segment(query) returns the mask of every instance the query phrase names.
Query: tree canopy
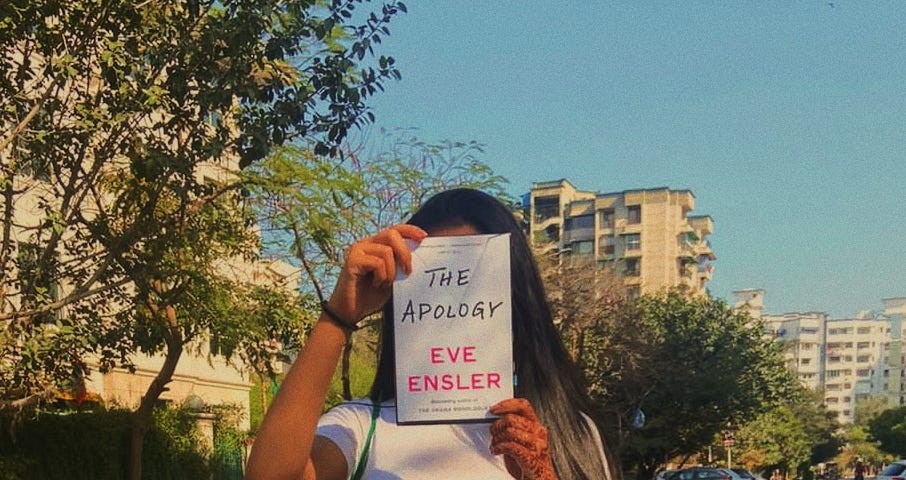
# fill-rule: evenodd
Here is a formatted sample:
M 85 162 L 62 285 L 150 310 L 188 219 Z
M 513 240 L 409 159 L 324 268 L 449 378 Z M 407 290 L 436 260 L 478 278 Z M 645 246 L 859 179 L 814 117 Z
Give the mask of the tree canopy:
M 771 402 L 790 394 L 796 387 L 795 381 L 785 366 L 778 346 L 763 336 L 762 328 L 745 314 L 734 312 L 723 301 L 675 289 L 661 293 L 644 295 L 625 304 L 610 321 L 597 324 L 586 337 L 582 361 L 591 385 L 591 393 L 602 405 L 601 420 L 606 426 L 605 432 L 614 432 L 610 443 L 616 446 L 625 467 L 635 469 L 639 478 L 649 478 L 658 466 L 677 456 L 692 455 L 711 442 L 714 435 L 728 428 L 733 429 L 754 418 Z M 641 428 L 633 428 L 633 417 L 639 409 L 644 413 L 645 421 Z
M 886 410 L 880 413 L 868 422 L 868 431 L 874 439 L 878 441 L 881 449 L 884 451 L 902 458 L 906 457 L 906 406 Z
M 209 342 L 209 352 L 230 358 L 243 354 L 251 364 L 266 364 L 271 342 L 297 336 L 303 327 L 298 301 L 267 280 L 248 281 L 246 267 L 253 270 L 260 246 L 251 211 L 245 207 L 246 178 L 238 174 L 284 144 L 312 145 L 315 154 L 337 156 L 349 130 L 372 120 L 364 101 L 400 75 L 391 57 L 375 55 L 375 48 L 389 32 L 389 22 L 406 8 L 396 1 L 362 11 L 363 0 L 173 0 L 134 2 L 118 0 L 13 0 L 0 4 L 0 192 L 0 323 L 0 398 L 5 406 L 22 407 L 85 375 L 90 361 L 103 368 L 130 367 L 134 352 L 164 353 L 167 359 L 136 414 L 136 433 L 146 427 L 150 408 L 169 381 L 185 346 L 193 340 Z

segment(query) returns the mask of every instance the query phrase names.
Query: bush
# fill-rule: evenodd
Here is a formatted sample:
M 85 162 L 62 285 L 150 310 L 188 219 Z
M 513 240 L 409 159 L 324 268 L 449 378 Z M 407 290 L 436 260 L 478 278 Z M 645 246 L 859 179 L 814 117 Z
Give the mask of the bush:
M 0 478 L 8 479 L 54 480 L 64 478 L 68 480 L 91 479 L 127 479 L 131 430 L 130 411 L 123 409 L 82 413 L 72 412 L 39 412 L 38 416 L 12 429 L 5 425 L 0 434 Z M 145 438 L 143 465 L 143 478 L 150 480 L 209 478 L 211 473 L 196 437 L 194 419 L 183 409 L 161 408 L 155 411 L 153 423 Z

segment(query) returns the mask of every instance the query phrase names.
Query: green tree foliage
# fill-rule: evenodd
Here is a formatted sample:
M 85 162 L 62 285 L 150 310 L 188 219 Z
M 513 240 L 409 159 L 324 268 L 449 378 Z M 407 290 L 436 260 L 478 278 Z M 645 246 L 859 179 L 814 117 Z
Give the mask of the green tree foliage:
M 235 172 L 267 156 L 276 146 L 308 141 L 319 154 L 336 154 L 349 129 L 371 119 L 364 102 L 388 80 L 400 77 L 392 58 L 374 56 L 373 49 L 388 32 L 388 22 L 406 6 L 389 2 L 370 12 L 355 11 L 364 1 L 249 0 L 129 2 L 118 0 L 33 1 L 13 0 L 0 4 L 0 191 L 0 323 L 0 398 L 7 407 L 21 408 L 86 375 L 89 357 L 98 359 L 102 371 L 117 366 L 130 367 L 133 352 L 164 353 L 167 358 L 134 417 L 132 478 L 140 476 L 141 439 L 148 426 L 153 404 L 169 382 L 184 348 L 193 341 L 208 341 L 212 355 L 241 356 L 265 369 L 274 343 L 297 337 L 302 320 L 296 300 L 271 287 L 239 281 L 230 266 L 247 264 L 257 256 L 258 240 L 250 226 L 254 219 L 244 207 L 244 179 Z
M 859 425 L 868 426 L 872 420 L 885 411 L 892 407 L 886 395 L 869 395 L 867 396 L 858 398 L 855 403 L 854 412 L 854 423 Z
M 342 253 L 354 241 L 402 221 L 433 193 L 455 187 L 467 187 L 481 189 L 512 204 L 504 191 L 505 180 L 478 159 L 483 147 L 475 142 L 453 142 L 427 143 L 414 136 L 410 130 L 382 132 L 378 141 L 368 147 L 346 148 L 343 162 L 336 162 L 314 153 L 312 149 L 289 145 L 278 149 L 275 154 L 244 172 L 254 212 L 263 227 L 267 250 L 302 269 L 304 280 L 302 290 L 310 305 L 326 299 L 342 261 Z M 350 359 L 352 343 L 344 352 L 341 368 L 342 398 L 351 398 Z M 374 336 L 356 335 L 357 339 L 373 344 Z M 291 351 L 299 344 L 284 344 Z
M 868 430 L 872 438 L 876 439 L 879 443 L 882 450 L 901 458 L 906 457 L 906 407 L 897 407 L 899 408 L 889 409 L 882 412 L 868 422 Z
M 797 385 L 791 395 L 769 404 L 755 419 L 742 425 L 736 435 L 735 458 L 752 471 L 771 471 L 775 469 L 803 476 L 811 475 L 810 467 L 820 462 L 832 461 L 842 445 L 837 433 L 840 427 L 833 412 L 828 411 L 820 394 L 809 390 L 803 386 Z
M 801 464 L 808 464 L 811 453 L 812 441 L 805 430 L 804 419 L 798 418 L 792 409 L 784 405 L 779 405 L 762 413 L 753 420 L 745 424 L 735 435 L 736 443 L 733 447 L 738 461 L 752 471 L 760 471 L 778 469 L 785 472 L 795 472 Z
M 880 443 L 869 434 L 868 428 L 862 425 L 853 424 L 847 426 L 843 435 L 845 443 L 838 454 L 835 459 L 836 463 L 846 468 L 853 468 L 858 460 L 868 465 L 880 466 L 894 459 L 890 454 L 885 454 L 880 447 Z
M 130 411 L 118 409 L 108 411 L 60 414 L 48 413 L 26 421 L 13 431 L 5 425 L 0 434 L 0 478 L 29 480 L 72 479 L 125 479 L 129 470 Z M 146 479 L 211 478 L 211 469 L 198 440 L 194 418 L 182 408 L 160 408 L 155 410 L 146 442 L 148 465 L 143 474 Z
M 760 325 L 753 323 L 747 315 L 735 312 L 722 301 L 703 296 L 691 296 L 682 290 L 677 289 L 663 293 L 643 296 L 624 305 L 615 317 L 616 321 L 598 323 L 585 337 L 584 355 L 581 359 L 591 386 L 590 391 L 602 406 L 600 420 L 627 469 L 635 469 L 638 478 L 650 478 L 657 467 L 673 457 L 695 454 L 729 424 L 735 428 L 756 417 L 768 403 L 791 394 L 795 387 L 795 381 L 785 366 L 778 346 L 763 336 Z M 632 420 L 638 408 L 644 412 L 647 421 L 641 429 L 632 429 Z
M 835 413 L 827 409 L 821 392 L 812 391 L 800 386 L 799 393 L 783 401 L 793 412 L 796 418 L 800 419 L 811 449 L 808 465 L 800 465 L 800 472 L 803 473 L 807 467 L 823 462 L 830 461 L 843 445 L 838 435 L 840 427 Z

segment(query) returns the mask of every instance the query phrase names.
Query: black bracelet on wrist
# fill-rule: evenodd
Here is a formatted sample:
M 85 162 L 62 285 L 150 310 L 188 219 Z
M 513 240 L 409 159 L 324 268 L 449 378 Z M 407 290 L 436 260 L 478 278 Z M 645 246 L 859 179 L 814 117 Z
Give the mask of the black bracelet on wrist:
M 331 322 L 350 334 L 351 333 L 360 329 L 360 326 L 350 324 L 340 318 L 337 314 L 330 310 L 328 306 L 328 302 L 326 300 L 321 302 L 321 310 Z

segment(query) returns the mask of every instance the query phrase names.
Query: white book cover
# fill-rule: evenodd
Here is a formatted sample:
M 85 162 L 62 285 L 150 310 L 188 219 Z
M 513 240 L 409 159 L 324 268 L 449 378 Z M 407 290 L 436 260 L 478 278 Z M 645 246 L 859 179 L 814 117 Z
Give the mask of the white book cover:
M 492 421 L 495 417 L 488 412 L 489 406 L 513 396 L 512 314 L 510 276 L 510 234 L 426 237 L 420 244 L 409 242 L 413 257 L 411 276 L 400 275 L 393 286 L 397 416 L 399 424 L 454 423 Z

